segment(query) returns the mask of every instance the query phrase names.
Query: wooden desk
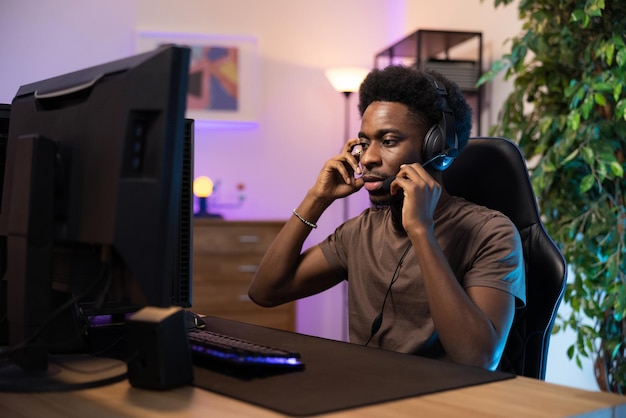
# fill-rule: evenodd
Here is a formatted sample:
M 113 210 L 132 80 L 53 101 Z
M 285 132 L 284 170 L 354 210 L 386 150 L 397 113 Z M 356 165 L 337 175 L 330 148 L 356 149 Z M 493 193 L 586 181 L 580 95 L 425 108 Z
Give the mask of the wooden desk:
M 274 340 L 277 346 L 295 347 L 307 362 L 307 368 L 301 372 L 262 379 L 240 380 L 208 370 L 196 370 L 196 384 L 205 387 L 219 387 L 220 392 L 247 399 L 257 399 L 258 404 L 273 404 L 279 400 L 282 406 L 275 409 L 300 412 L 310 408 L 339 411 L 315 416 L 334 417 L 413 417 L 417 416 L 492 417 L 562 417 L 567 416 L 626 417 L 626 397 L 600 392 L 593 392 L 551 384 L 542 381 L 505 374 L 503 379 L 483 378 L 491 373 L 481 370 L 334 341 L 210 317 L 204 319 L 209 329 L 266 344 Z M 126 380 L 98 388 L 64 392 L 23 394 L 0 393 L 0 417 L 30 418 L 85 417 L 89 418 L 146 417 L 282 417 L 278 412 L 195 387 L 184 387 L 167 391 L 153 391 L 134 388 Z M 460 377 L 466 382 L 488 381 L 492 383 L 455 385 L 460 388 L 441 391 L 406 392 L 406 397 L 400 396 L 404 389 L 423 384 L 433 387 L 431 382 L 443 381 L 447 387 Z M 355 395 L 366 400 L 349 405 L 371 405 L 349 409 L 329 408 L 337 399 L 342 403 Z M 298 409 L 284 408 L 287 399 L 299 399 Z M 381 403 L 374 403 L 377 396 L 391 390 L 391 397 L 383 397 Z M 430 393 L 414 397 L 414 393 Z M 403 399 L 384 402 L 385 399 Z
M 609 417 L 613 418 L 626 416 L 626 397 L 600 392 L 592 392 L 550 384 L 534 379 L 519 377 L 512 379 L 359 408 L 324 415 L 325 417 L 346 418 L 413 417 L 417 416 L 432 417 L 448 416 L 461 417 L 569 417 L 578 416 Z M 186 387 L 164 392 L 150 391 L 133 388 L 126 381 L 100 388 L 72 392 L 39 394 L 0 394 L 0 416 L 16 418 L 45 418 L 156 417 L 218 417 L 223 418 L 238 417 L 282 417 L 282 415 L 269 410 L 196 388 Z

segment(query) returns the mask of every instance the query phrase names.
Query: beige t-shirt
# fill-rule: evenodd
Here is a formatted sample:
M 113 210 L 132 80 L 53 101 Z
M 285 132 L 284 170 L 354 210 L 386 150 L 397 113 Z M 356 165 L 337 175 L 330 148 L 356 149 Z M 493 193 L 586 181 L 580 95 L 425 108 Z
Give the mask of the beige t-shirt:
M 445 355 L 434 328 L 419 266 L 413 251 L 409 250 L 400 267 L 399 262 L 410 241 L 404 231 L 394 226 L 390 208 L 371 208 L 340 226 L 336 231 L 319 245 L 330 265 L 342 276 L 347 278 L 349 285 L 349 316 L 350 342 L 364 344 L 370 339 L 372 323 L 381 310 L 387 292 L 396 269 L 397 275 L 385 302 L 382 325 L 369 343 L 370 346 L 406 353 L 411 353 L 432 357 L 440 357 Z M 521 241 L 517 230 L 510 220 L 500 213 L 453 196 L 443 205 L 437 208 L 435 215 L 435 236 L 453 271 L 464 289 L 473 286 L 484 286 L 498 289 L 516 296 L 518 305 L 525 304 L 525 275 Z

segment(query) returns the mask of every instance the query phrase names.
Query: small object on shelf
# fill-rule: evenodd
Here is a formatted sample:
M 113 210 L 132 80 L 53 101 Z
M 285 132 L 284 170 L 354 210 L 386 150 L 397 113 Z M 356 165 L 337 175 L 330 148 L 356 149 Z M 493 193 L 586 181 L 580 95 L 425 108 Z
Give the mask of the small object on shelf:
M 216 213 L 212 213 L 208 211 L 208 197 L 198 197 L 198 211 L 194 213 L 195 218 L 196 217 L 200 217 L 213 218 L 221 219 L 224 217 L 220 214 Z
M 197 197 L 198 201 L 198 211 L 193 214 L 197 217 L 218 218 L 222 218 L 221 214 L 211 213 L 208 210 L 208 201 L 209 197 L 213 194 L 214 190 L 214 183 L 209 177 L 205 176 L 200 176 L 195 179 L 193 183 L 193 194 Z
M 244 195 L 245 185 L 242 183 L 237 183 L 236 188 L 238 192 L 238 196 L 236 201 L 231 203 L 217 202 L 217 197 L 216 193 L 219 187 L 219 180 L 214 183 L 208 176 L 200 176 L 195 179 L 193 185 L 193 191 L 198 200 L 198 210 L 194 214 L 195 217 L 222 219 L 224 217 L 220 214 L 211 212 L 209 207 L 224 209 L 227 208 L 239 208 L 245 200 L 245 193 Z

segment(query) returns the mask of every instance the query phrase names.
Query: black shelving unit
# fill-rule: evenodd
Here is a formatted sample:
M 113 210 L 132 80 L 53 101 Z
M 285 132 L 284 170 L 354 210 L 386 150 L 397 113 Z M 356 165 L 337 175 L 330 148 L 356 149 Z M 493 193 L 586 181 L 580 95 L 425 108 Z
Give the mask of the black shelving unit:
M 412 65 L 421 70 L 430 69 L 436 70 L 458 84 L 473 110 L 474 115 L 472 136 L 481 135 L 482 89 L 475 86 L 482 72 L 482 33 L 441 30 L 418 30 L 404 38 L 375 55 L 374 68 L 382 68 L 394 64 Z

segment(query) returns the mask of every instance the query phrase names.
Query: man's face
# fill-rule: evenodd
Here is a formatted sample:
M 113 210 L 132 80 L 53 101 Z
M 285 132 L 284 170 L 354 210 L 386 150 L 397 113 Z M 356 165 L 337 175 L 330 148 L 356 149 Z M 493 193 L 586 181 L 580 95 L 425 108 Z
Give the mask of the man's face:
M 359 136 L 363 150 L 360 161 L 362 166 L 365 186 L 369 193 L 371 202 L 375 204 L 384 204 L 389 202 L 391 197 L 388 191 L 380 190 L 383 180 L 396 175 L 401 165 L 422 161 L 421 150 L 426 129 L 409 116 L 408 108 L 403 104 L 396 102 L 385 102 L 380 101 L 369 104 L 363 115 Z

